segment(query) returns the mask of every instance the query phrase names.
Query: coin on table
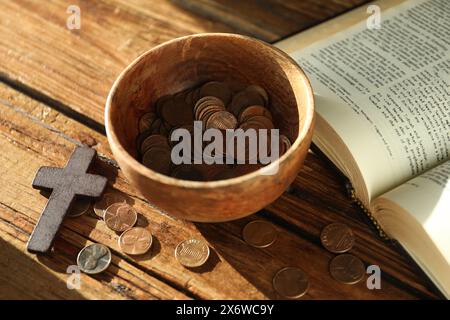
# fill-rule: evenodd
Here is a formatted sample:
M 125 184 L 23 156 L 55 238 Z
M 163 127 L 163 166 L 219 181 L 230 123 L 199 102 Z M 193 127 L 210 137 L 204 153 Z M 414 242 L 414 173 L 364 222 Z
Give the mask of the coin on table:
M 122 232 L 134 226 L 137 221 L 137 214 L 133 207 L 126 203 L 114 203 L 107 208 L 104 215 L 104 220 L 107 226 L 111 229 L 118 232 Z
M 152 235 L 150 231 L 144 228 L 138 227 L 134 227 L 123 232 L 119 239 L 119 246 L 124 253 L 132 255 L 138 255 L 145 254 L 149 250 L 152 245 Z
M 243 238 L 245 242 L 252 246 L 260 248 L 268 247 L 275 242 L 277 236 L 277 232 L 272 224 L 264 221 L 256 220 L 249 223 L 244 227 L 243 232 Z
M 362 280 L 364 276 L 365 272 L 365 267 L 363 262 L 358 258 L 350 254 L 343 254 L 337 256 L 333 258 L 330 264 L 330 272 L 333 278 L 338 281 L 343 283 L 350 284 L 355 284 Z
M 88 274 L 97 274 L 102 272 L 107 269 L 111 262 L 111 253 L 108 247 L 104 245 L 100 244 L 92 244 L 83 248 L 79 253 L 77 257 L 77 264 L 81 271 Z
M 323 246 L 329 251 L 335 253 L 343 253 L 349 251 L 353 247 L 355 240 L 352 230 L 346 225 L 341 223 L 333 223 L 328 225 L 322 230 L 320 238 Z
M 106 193 L 99 199 L 95 202 L 94 207 L 94 211 L 97 216 L 102 218 L 103 219 L 105 211 L 109 206 L 115 203 L 125 203 L 127 202 L 126 198 L 122 195 L 118 193 Z
M 68 213 L 67 214 L 68 217 L 77 217 L 82 215 L 88 211 L 90 207 L 91 201 L 91 199 L 83 198 L 76 198 Z
M 289 299 L 297 299 L 303 296 L 307 291 L 309 287 L 309 282 L 308 277 L 301 268 L 289 267 L 285 267 L 277 272 L 273 279 L 273 286 L 276 292 L 282 296 Z
M 189 239 L 179 243 L 175 250 L 175 257 L 179 263 L 186 267 L 198 267 L 204 264 L 207 260 L 209 258 L 210 252 L 209 246 L 203 241 L 195 239 Z

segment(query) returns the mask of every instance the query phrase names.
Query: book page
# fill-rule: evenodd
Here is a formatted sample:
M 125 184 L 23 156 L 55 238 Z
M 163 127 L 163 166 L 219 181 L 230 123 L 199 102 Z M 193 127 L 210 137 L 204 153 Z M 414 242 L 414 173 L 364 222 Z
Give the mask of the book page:
M 450 164 L 450 159 L 434 168 L 418 176 L 381 196 L 395 203 L 413 216 L 418 223 L 422 226 L 433 241 L 450 264 Z
M 423 173 L 375 199 L 372 206 L 375 217 L 385 231 L 391 236 L 397 239 L 435 283 L 440 290 L 450 299 L 450 173 L 450 159 L 434 168 Z
M 411 0 L 381 12 L 380 29 L 368 29 L 365 21 L 303 49 L 290 53 L 310 78 L 316 100 L 316 110 L 322 118 L 330 124 L 350 150 L 360 169 L 371 199 L 410 179 L 450 157 L 450 0 Z

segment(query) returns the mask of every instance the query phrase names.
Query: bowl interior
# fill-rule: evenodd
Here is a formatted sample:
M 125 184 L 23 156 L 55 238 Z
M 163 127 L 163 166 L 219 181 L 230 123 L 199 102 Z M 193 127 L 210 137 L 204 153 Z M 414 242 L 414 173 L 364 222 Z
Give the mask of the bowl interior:
M 261 86 L 268 92 L 270 99 L 270 107 L 276 127 L 280 129 L 280 133 L 289 137 L 292 143 L 299 138 L 299 134 L 304 128 L 308 112 L 306 102 L 310 93 L 306 78 L 303 74 L 284 53 L 260 41 L 238 35 L 220 34 L 206 34 L 189 36 L 171 41 L 155 48 L 141 56 L 124 71 L 117 81 L 110 97 L 111 105 L 108 112 L 115 133 L 122 147 L 131 155 L 136 158 L 136 137 L 138 133 L 138 121 L 143 114 L 153 109 L 155 101 L 163 95 L 172 94 L 208 81 L 225 81 L 230 83 L 253 84 Z

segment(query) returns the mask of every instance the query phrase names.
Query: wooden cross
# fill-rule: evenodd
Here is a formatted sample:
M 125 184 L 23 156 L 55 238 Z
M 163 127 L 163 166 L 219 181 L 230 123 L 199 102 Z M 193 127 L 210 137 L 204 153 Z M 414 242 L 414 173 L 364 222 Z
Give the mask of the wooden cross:
M 32 186 L 37 189 L 52 190 L 50 197 L 32 233 L 27 245 L 28 251 L 42 253 L 49 251 L 53 241 L 61 225 L 66 214 L 75 200 L 77 196 L 98 197 L 102 194 L 106 186 L 107 178 L 99 175 L 90 174 L 86 173 L 92 161 L 96 154 L 96 150 L 86 147 L 77 147 L 73 153 L 65 168 L 45 167 L 41 167 L 36 174 Z

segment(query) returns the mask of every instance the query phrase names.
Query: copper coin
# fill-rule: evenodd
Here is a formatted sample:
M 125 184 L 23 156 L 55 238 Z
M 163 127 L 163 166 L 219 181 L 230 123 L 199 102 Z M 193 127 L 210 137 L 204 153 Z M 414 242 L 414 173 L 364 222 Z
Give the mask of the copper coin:
M 249 118 L 244 122 L 241 124 L 245 124 L 255 129 L 266 129 L 271 130 L 269 129 L 274 129 L 275 127 L 273 123 L 270 119 L 266 117 L 261 115 L 262 116 L 256 115 L 258 116 L 253 116 Z
M 171 95 L 166 95 L 161 97 L 156 101 L 155 106 L 156 113 L 161 117 L 161 112 L 167 102 L 169 106 L 173 101 L 173 96 Z
M 243 108 L 253 105 L 264 105 L 265 101 L 264 100 L 260 94 L 254 91 L 248 91 L 244 90 L 234 96 L 233 97 L 232 101 L 229 106 L 229 111 L 231 112 L 237 117 Z
M 204 108 L 199 108 L 198 117 L 197 121 L 198 120 L 200 120 L 206 123 L 208 118 L 214 113 L 225 110 L 224 107 L 223 107 L 219 105 L 208 105 Z
M 214 128 L 222 130 L 231 129 L 235 129 L 237 125 L 237 121 L 234 115 L 231 113 L 227 111 L 220 111 L 211 115 L 208 120 L 206 124 L 206 128 L 208 129 L 210 128 Z
M 202 172 L 197 169 L 192 165 L 179 165 L 172 171 L 171 176 L 178 179 L 196 181 L 203 181 L 205 180 L 203 175 Z
M 150 231 L 144 228 L 138 227 L 133 227 L 123 232 L 119 239 L 119 246 L 124 253 L 132 255 L 138 255 L 145 254 L 150 248 L 152 244 L 152 235 Z
M 170 148 L 163 146 L 159 146 L 155 147 L 150 147 L 144 154 L 142 158 L 142 164 L 148 168 L 162 174 L 169 175 L 171 166 L 171 153 Z
M 272 224 L 264 221 L 257 220 L 248 223 L 243 230 L 243 238 L 246 243 L 252 246 L 260 248 L 264 248 L 269 246 L 274 243 L 277 237 L 277 232 Z
M 182 141 L 182 138 L 179 140 L 176 139 L 172 140 L 172 136 L 175 130 L 180 129 L 186 129 L 189 133 L 191 137 L 191 146 L 193 145 L 194 137 L 194 127 L 191 123 L 190 125 L 185 125 L 177 127 L 173 127 L 168 134 L 168 138 L 170 146 L 172 147 Z
M 338 281 L 347 284 L 355 284 L 362 280 L 364 276 L 365 272 L 365 267 L 363 262 L 358 258 L 350 254 L 342 254 L 337 256 L 331 261 L 330 266 L 330 272 L 333 278 Z
M 156 118 L 153 122 L 151 126 L 150 131 L 153 134 L 159 134 L 161 127 L 163 123 L 161 119 L 160 118 Z
M 354 244 L 355 240 L 352 230 L 346 225 L 341 223 L 333 223 L 328 225 L 322 230 L 320 238 L 323 246 L 329 251 L 335 253 L 343 253 L 351 250 Z
M 156 118 L 156 114 L 152 112 L 147 112 L 149 113 L 145 113 L 139 120 L 138 126 L 139 128 L 139 132 L 141 133 L 150 129 L 153 122 Z
M 210 106 L 215 106 L 216 109 L 221 110 L 225 110 L 225 106 L 221 100 L 215 97 L 207 96 L 208 97 L 201 98 L 196 104 L 194 108 L 194 117 L 196 120 L 200 120 L 200 114 L 204 111 L 202 110 Z
M 200 88 L 196 88 L 198 89 L 193 90 L 192 95 L 192 102 L 194 106 L 195 106 L 198 101 L 201 97 L 200 96 Z
M 91 199 L 87 198 L 76 198 L 75 201 L 71 207 L 67 214 L 68 217 L 77 217 L 82 215 L 88 211 L 90 207 L 91 203 Z
M 291 147 L 291 143 L 288 137 L 282 134 L 281 133 L 279 137 L 280 139 L 280 149 L 279 147 L 280 152 L 280 156 L 287 152 L 287 150 Z
M 164 120 L 172 126 L 179 126 L 187 124 L 191 124 L 194 119 L 193 111 L 191 107 L 186 103 L 185 98 L 185 93 L 179 93 L 175 95 L 175 96 L 171 104 L 165 103 L 161 111 L 161 114 Z
M 264 116 L 272 121 L 273 119 L 271 114 L 269 110 L 266 108 L 262 106 L 257 105 L 253 105 L 253 106 L 246 107 L 246 108 L 242 110 L 239 116 L 239 120 L 240 122 L 244 122 L 250 118 L 256 116 Z
M 137 220 L 137 214 L 133 207 L 125 203 L 114 203 L 107 208 L 104 215 L 104 220 L 107 226 L 111 229 L 118 232 L 122 232 L 134 226 Z
M 200 90 L 200 95 L 201 97 L 208 96 L 212 96 L 216 97 L 220 99 L 225 103 L 223 104 L 227 104 L 230 102 L 232 93 L 230 89 L 226 83 L 216 81 L 212 81 L 203 85 Z
M 159 134 L 153 134 L 144 139 L 144 140 L 140 146 L 140 150 L 141 154 L 144 154 L 150 147 L 159 146 L 170 148 L 169 145 L 167 137 Z
M 198 267 L 202 265 L 206 262 L 209 257 L 210 253 L 209 247 L 204 241 L 195 239 L 189 239 L 179 243 L 175 250 L 175 257 L 179 263 L 186 267 Z
M 103 219 L 105 211 L 109 206 L 115 203 L 127 203 L 127 201 L 126 197 L 118 193 L 105 193 L 102 197 L 97 200 L 94 205 L 94 213 L 99 217 Z
M 299 268 L 291 267 L 287 267 L 282 269 L 277 272 L 273 279 L 273 286 L 276 292 L 285 298 L 292 299 L 297 299 L 303 296 L 307 291 L 309 287 L 309 282 L 308 277 L 303 270 Z
M 258 93 L 264 100 L 265 101 L 265 105 L 268 105 L 269 99 L 269 98 L 268 94 L 266 90 L 260 86 L 256 85 L 250 85 L 244 90 L 248 92 L 251 91 Z

